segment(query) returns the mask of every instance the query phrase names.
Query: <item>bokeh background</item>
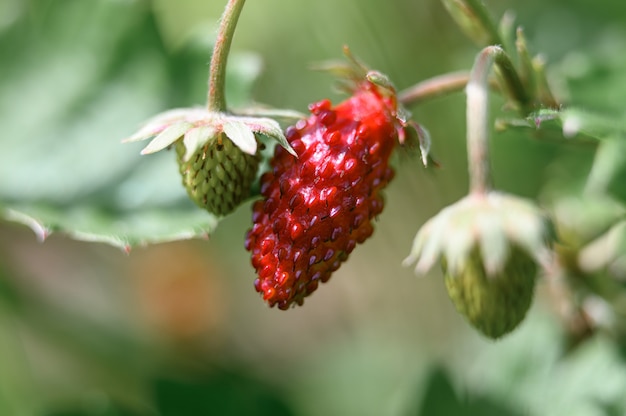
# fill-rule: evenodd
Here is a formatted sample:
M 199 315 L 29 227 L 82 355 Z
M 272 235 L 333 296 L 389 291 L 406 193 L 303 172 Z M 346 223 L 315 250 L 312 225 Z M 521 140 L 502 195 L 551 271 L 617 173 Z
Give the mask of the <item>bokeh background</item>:
M 526 321 L 515 333 L 497 342 L 485 340 L 466 324 L 448 300 L 439 271 L 419 278 L 401 264 L 420 225 L 444 206 L 462 197 L 467 190 L 463 93 L 458 93 L 411 107 L 415 119 L 429 129 L 440 170 L 424 169 L 416 155 L 402 154 L 373 238 L 356 250 L 336 274 L 300 307 L 285 312 L 268 308 L 253 288 L 254 274 L 242 241 L 251 221 L 249 202 L 223 221 L 209 238 L 136 247 L 129 254 L 107 244 L 79 242 L 58 233 L 40 243 L 26 226 L 0 222 L 0 415 L 308 415 L 582 415 L 626 415 L 626 365 L 620 349 L 610 336 L 599 334 L 571 350 L 541 281 L 537 289 L 537 299 Z M 24 157 L 56 154 L 52 148 L 65 148 L 64 174 L 40 176 L 50 168 L 42 162 L 20 172 L 0 157 L 4 200 L 54 200 L 55 195 L 41 195 L 47 181 L 66 181 L 67 194 L 86 195 L 102 176 L 70 178 L 76 164 L 110 165 L 132 163 L 132 159 L 114 158 L 95 147 L 76 146 L 61 127 L 46 132 L 48 149 L 37 143 L 38 125 L 73 123 L 71 134 L 106 138 L 120 152 L 135 156 L 139 148 L 119 145 L 147 116 L 170 107 L 204 103 L 210 44 L 225 0 L 0 0 L 0 120 L 1 142 L 20 139 Z M 306 112 L 307 103 L 326 97 L 339 101 L 329 74 L 309 70 L 313 63 L 339 58 L 344 44 L 369 65 L 389 75 L 400 90 L 437 74 L 470 68 L 479 48 L 464 36 L 438 0 L 319 0 L 313 1 L 249 0 L 243 11 L 233 44 L 233 65 L 263 69 L 250 91 L 256 101 Z M 599 110 L 618 109 L 626 91 L 626 76 L 602 71 L 604 61 L 624 56 L 626 14 L 622 0 L 530 0 L 523 2 L 502 0 L 486 2 L 494 17 L 512 9 L 526 32 L 532 51 L 545 53 L 557 92 L 564 101 Z M 548 184 L 568 183 L 585 174 L 593 155 L 593 146 L 554 144 L 516 133 L 494 134 L 492 156 L 496 186 L 514 194 L 541 199 Z M 604 93 L 576 80 L 592 71 Z M 141 180 L 155 195 L 160 196 L 156 173 Z M 30 175 L 43 183 L 41 188 L 11 185 L 28 182 Z M 74 88 L 82 92 L 70 106 L 63 100 Z M 493 113 L 501 114 L 503 101 L 494 96 Z M 22 120 L 19 128 L 9 126 L 8 118 Z M 146 94 L 127 88 L 129 81 Z M 229 93 L 239 96 L 234 82 Z

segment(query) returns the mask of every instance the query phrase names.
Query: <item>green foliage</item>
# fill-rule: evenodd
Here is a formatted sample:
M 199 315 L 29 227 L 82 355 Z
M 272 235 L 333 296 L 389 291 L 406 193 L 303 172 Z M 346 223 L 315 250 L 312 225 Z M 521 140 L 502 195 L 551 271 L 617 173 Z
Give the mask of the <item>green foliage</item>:
M 481 397 L 466 397 L 457 393 L 448 374 L 442 368 L 434 368 L 428 378 L 427 385 L 423 391 L 423 400 L 416 415 L 421 416 L 435 415 L 442 416 L 454 416 L 458 415 L 475 416 L 517 416 L 522 414 L 514 409 L 509 409 L 505 405 L 489 399 Z
M 153 389 L 155 393 L 157 405 L 162 416 L 191 416 L 207 414 L 218 416 L 241 415 L 272 416 L 289 416 L 294 414 L 285 401 L 280 391 L 275 390 L 262 382 L 254 379 L 247 375 L 227 370 L 217 369 L 200 379 L 178 380 L 166 378 L 155 380 Z

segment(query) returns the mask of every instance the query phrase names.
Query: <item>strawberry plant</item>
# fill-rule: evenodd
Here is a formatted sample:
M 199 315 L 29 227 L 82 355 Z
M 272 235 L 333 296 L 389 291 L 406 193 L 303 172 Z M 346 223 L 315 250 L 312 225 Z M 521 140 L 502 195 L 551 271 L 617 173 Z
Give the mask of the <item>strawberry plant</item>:
M 320 24 L 314 29 L 339 43 L 321 55 L 337 56 L 344 46 L 342 60 L 302 59 L 319 69 L 319 86 L 293 62 L 276 58 L 279 41 L 263 42 L 267 25 L 288 25 L 290 54 L 307 53 L 316 36 L 299 37 L 299 18 L 284 19 L 243 0 L 228 0 L 211 42 L 167 41 L 167 19 L 177 8 L 166 2 L 97 0 L 93 9 L 78 1 L 31 0 L 28 7 L 9 1 L 0 10 L 0 52 L 3 74 L 0 84 L 0 120 L 5 146 L 0 158 L 0 251 L 0 324 L 4 312 L 38 335 L 72 333 L 82 340 L 76 350 L 95 348 L 100 371 L 113 359 L 127 384 L 101 389 L 141 414 L 291 414 L 281 397 L 291 394 L 293 402 L 310 403 L 289 381 L 290 364 L 301 360 L 281 354 L 319 347 L 309 319 L 291 340 L 289 320 L 309 315 L 344 317 L 352 313 L 365 322 L 414 320 L 407 310 L 422 302 L 424 320 L 435 326 L 446 312 L 445 337 L 471 337 L 475 329 L 480 375 L 465 363 L 444 365 L 423 377 L 417 414 L 444 414 L 446 409 L 432 398 L 442 393 L 455 411 L 470 414 L 513 414 L 520 401 L 531 414 L 568 414 L 569 410 L 606 406 L 606 415 L 625 412 L 622 351 L 626 337 L 626 193 L 623 186 L 626 163 L 622 115 L 626 42 L 612 31 L 599 33 L 590 51 L 568 51 L 567 40 L 540 25 L 551 36 L 530 35 L 517 21 L 530 25 L 528 16 L 504 13 L 499 21 L 481 0 L 441 0 L 447 29 L 425 40 L 420 27 L 400 23 L 402 12 L 385 24 L 391 6 L 360 5 L 368 30 L 347 40 Z M 183 297 L 167 279 L 141 282 L 141 301 L 166 340 L 156 342 L 128 329 L 106 335 L 124 347 L 113 353 L 78 336 L 99 322 L 68 310 L 67 294 L 48 299 L 46 290 L 20 281 L 27 260 L 15 243 L 23 229 L 17 223 L 34 230 L 40 254 L 55 244 L 76 244 L 82 250 L 104 250 L 99 242 L 122 250 L 108 255 L 127 263 L 165 244 L 201 245 L 198 257 L 219 257 L 210 285 L 184 278 L 195 263 L 172 247 L 170 260 L 189 287 Z M 535 402 L 546 368 L 557 368 L 566 360 L 576 374 L 601 356 L 608 389 L 583 395 L 553 391 L 571 405 Z M 220 342 L 259 367 L 244 376 L 232 369 L 194 369 L 185 359 L 206 358 L 198 316 L 207 312 L 196 297 L 209 290 Z M 360 375 L 370 357 L 335 352 L 334 359 L 305 368 L 300 385 L 332 397 L 322 384 L 308 383 L 321 368 L 342 368 L 340 376 L 354 374 L 349 383 L 378 379 L 379 373 Z M 383 24 L 412 42 L 433 44 L 411 51 L 411 43 L 389 43 L 378 58 L 368 50 L 366 37 L 384 38 Z M 13 413 L 36 389 L 23 379 L 15 394 L 0 392 L 0 413 Z M 268 377 L 261 388 L 254 380 L 253 371 L 283 374 L 282 393 L 275 396 Z M 236 31 L 245 31 L 257 54 L 230 53 Z M 361 394 L 353 414 L 386 410 L 366 404 L 387 394 L 377 388 L 378 394 Z M 487 360 L 508 347 L 515 363 L 532 362 L 523 371 Z M 255 410 L 229 398 L 238 385 L 262 404 Z M 43 403 L 62 402 L 48 397 L 32 402 L 26 414 L 56 414 Z M 316 404 L 322 414 L 351 413 L 331 401 Z M 148 276 L 163 273 L 158 256 L 140 266 Z M 199 379 L 155 375 L 170 365 Z M 452 39 L 458 43 L 454 59 L 437 59 Z M 461 379 L 470 381 L 468 404 L 454 387 Z M 210 389 L 212 404 L 186 408 Z M 527 344 L 542 350 L 540 357 L 510 346 Z M 80 323 L 66 332 L 65 316 L 75 316 Z M 429 278 L 403 280 L 403 269 Z M 378 310 L 388 295 L 395 312 Z M 334 5 L 336 14 L 355 15 L 344 5 Z M 273 106 L 253 102 L 252 95 L 269 98 Z M 516 379 L 516 386 L 507 391 L 500 379 Z M 142 384 L 154 389 L 152 399 L 140 393 Z M 19 346 L 0 344 L 10 357 Z M 375 19 L 366 13 L 369 6 L 381 8 Z M 507 396 L 504 410 L 492 398 Z M 426 6 L 397 1 L 410 10 Z M 141 357 L 141 371 L 132 365 L 133 357 Z M 570 379 L 560 372 L 559 383 L 567 386 Z M 563 59 L 545 58 L 544 49 Z M 114 406 L 106 414 L 126 414 Z M 449 299 L 430 303 L 439 293 Z M 380 334 L 393 330 L 384 322 Z M 460 137 L 468 152 L 460 152 Z M 417 283 L 422 293 L 410 292 Z

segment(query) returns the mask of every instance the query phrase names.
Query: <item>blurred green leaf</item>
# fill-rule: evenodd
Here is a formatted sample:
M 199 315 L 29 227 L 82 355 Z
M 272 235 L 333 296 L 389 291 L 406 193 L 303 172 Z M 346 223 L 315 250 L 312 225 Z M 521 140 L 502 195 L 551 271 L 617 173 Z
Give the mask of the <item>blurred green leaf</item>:
M 96 398 L 94 401 L 96 403 L 87 403 L 82 405 L 72 406 L 66 406 L 66 408 L 49 412 L 44 416 L 142 416 L 141 413 L 136 412 L 125 409 L 116 404 L 108 402 L 105 397 L 100 404 Z
M 502 398 L 508 404 L 523 409 L 523 415 L 534 416 L 564 415 L 581 416 L 605 415 L 605 409 L 613 409 L 613 414 L 624 414 L 626 410 L 626 364 L 613 340 L 600 333 L 572 350 L 567 350 L 557 323 L 544 314 L 538 313 L 528 317 L 525 324 L 507 339 L 483 346 L 479 354 L 469 363 L 470 372 L 464 375 L 465 384 L 475 391 L 488 392 L 489 396 Z
M 3 368 L 0 372 L 0 415 L 36 415 L 42 407 L 41 399 L 37 394 L 36 382 L 30 370 L 28 360 L 24 351 L 22 341 L 20 337 L 21 324 L 18 317 L 13 314 L 12 307 L 16 302 L 15 295 L 7 282 L 6 270 L 0 263 L 0 368 Z
M 170 378 L 156 380 L 154 387 L 158 409 L 162 416 L 190 416 L 203 415 L 226 416 L 246 415 L 251 416 L 288 416 L 293 414 L 280 392 L 276 391 L 264 382 L 256 380 L 244 374 L 223 370 L 216 370 L 198 379 L 177 380 Z
M 521 414 L 494 401 L 485 398 L 469 397 L 464 398 L 457 395 L 451 381 L 445 371 L 440 368 L 436 368 L 431 373 L 426 386 L 423 392 L 423 400 L 419 409 L 416 415 L 425 416 L 433 415 L 444 416 L 456 416 L 460 415 L 469 416 L 516 416 Z
M 596 34 L 592 32 L 589 37 L 587 48 L 570 51 L 559 64 L 553 67 L 552 76 L 560 81 L 563 92 L 569 102 L 577 106 L 592 109 L 598 112 L 607 112 L 623 115 L 624 109 L 624 97 L 626 93 L 626 41 L 624 36 L 623 25 L 617 25 L 613 27 L 607 25 Z
M 600 140 L 617 137 L 622 137 L 626 135 L 626 122 L 620 117 L 586 111 L 576 108 L 566 108 L 557 110 L 549 109 L 542 109 L 531 114 L 523 119 L 500 119 L 496 122 L 496 126 L 499 130 L 514 129 L 534 129 L 534 135 L 543 138 L 588 140 Z
M 133 245 L 207 235 L 216 227 L 218 219 L 200 210 L 189 201 L 181 184 L 174 154 L 167 152 L 161 155 L 139 156 L 140 145 L 121 145 L 120 141 L 131 134 L 144 120 L 163 110 L 174 107 L 200 105 L 205 101 L 210 42 L 199 38 L 177 51 L 168 50 L 163 43 L 149 2 L 100 0 L 88 2 L 77 0 L 33 0 L 0 34 L 0 121 L 3 150 L 0 155 L 0 218 L 23 223 L 32 227 L 42 239 L 52 232 L 61 231 L 77 239 L 104 242 L 126 249 Z M 247 93 L 259 71 L 258 58 L 234 55 L 229 67 L 227 95 L 231 104 L 242 105 L 248 100 Z
M 590 140 L 613 138 L 622 138 L 626 136 L 626 123 L 624 119 L 624 97 L 626 92 L 626 44 L 622 29 L 609 28 L 591 38 L 586 48 L 571 51 L 557 64 L 550 67 L 551 80 L 566 104 L 562 109 L 540 109 L 525 119 L 503 119 L 498 122 L 499 128 L 530 128 L 536 130 L 536 136 L 543 137 Z

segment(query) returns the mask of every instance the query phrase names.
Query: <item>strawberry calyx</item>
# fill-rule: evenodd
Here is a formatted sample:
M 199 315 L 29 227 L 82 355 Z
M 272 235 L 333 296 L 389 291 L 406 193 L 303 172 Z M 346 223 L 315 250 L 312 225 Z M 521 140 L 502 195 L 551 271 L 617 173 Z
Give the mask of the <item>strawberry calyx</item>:
M 127 143 L 152 139 L 140 153 L 145 154 L 151 154 L 167 148 L 179 140 L 183 140 L 186 150 L 183 160 L 187 161 L 195 152 L 211 140 L 224 135 L 245 153 L 252 155 L 256 154 L 258 145 L 255 134 L 259 134 L 275 140 L 289 152 L 295 154 L 286 139 L 278 122 L 268 117 L 244 116 L 223 112 L 215 112 L 200 107 L 196 108 L 182 108 L 169 110 L 159 114 L 151 119 L 139 130 L 122 142 Z
M 390 78 L 384 73 L 371 69 L 353 54 L 348 46 L 344 46 L 343 51 L 344 55 L 347 59 L 339 61 L 331 61 L 316 65 L 314 69 L 331 72 L 337 78 L 336 87 L 341 91 L 354 96 L 370 90 L 384 102 L 390 116 L 395 119 L 398 141 L 400 145 L 410 147 L 417 146 L 420 151 L 421 159 L 424 166 L 434 165 L 438 166 L 437 162 L 430 156 L 431 144 L 430 134 L 422 125 L 411 119 L 413 114 L 398 101 L 397 90 Z

